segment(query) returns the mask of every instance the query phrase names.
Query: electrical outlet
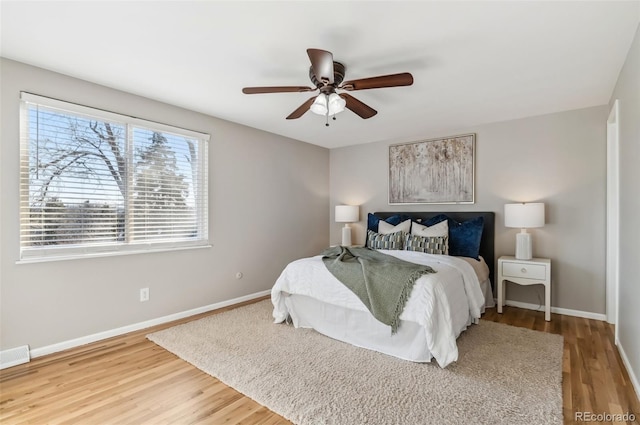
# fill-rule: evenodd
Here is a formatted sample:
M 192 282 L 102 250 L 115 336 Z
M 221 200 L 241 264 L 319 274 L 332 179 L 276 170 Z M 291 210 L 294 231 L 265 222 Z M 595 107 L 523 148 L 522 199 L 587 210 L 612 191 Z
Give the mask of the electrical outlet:
M 140 302 L 144 302 L 148 301 L 150 297 L 150 293 L 149 288 L 141 288 L 140 291 Z

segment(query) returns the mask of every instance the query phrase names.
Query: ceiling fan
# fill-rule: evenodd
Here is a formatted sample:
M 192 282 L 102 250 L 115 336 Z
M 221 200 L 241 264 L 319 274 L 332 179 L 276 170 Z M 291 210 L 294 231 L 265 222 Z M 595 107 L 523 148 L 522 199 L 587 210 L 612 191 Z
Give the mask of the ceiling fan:
M 241 92 L 248 94 L 280 93 L 287 92 L 311 92 L 319 90 L 320 94 L 312 97 L 291 113 L 286 119 L 298 119 L 308 110 L 327 117 L 327 127 L 329 115 L 335 120 L 335 114 L 343 111 L 345 107 L 364 119 L 370 118 L 377 114 L 377 111 L 347 93 L 337 93 L 337 90 L 351 91 L 402 86 L 409 86 L 413 84 L 413 77 L 409 72 L 352 80 L 343 82 L 346 68 L 342 63 L 334 61 L 332 53 L 324 50 L 311 48 L 306 50 L 311 63 L 309 77 L 315 88 L 304 86 L 244 87 Z

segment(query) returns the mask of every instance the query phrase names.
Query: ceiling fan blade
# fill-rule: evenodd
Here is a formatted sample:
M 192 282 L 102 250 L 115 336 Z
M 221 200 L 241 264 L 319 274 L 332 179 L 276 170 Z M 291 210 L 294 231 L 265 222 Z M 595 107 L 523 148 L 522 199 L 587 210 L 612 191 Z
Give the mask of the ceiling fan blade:
M 401 73 L 397 74 L 394 74 L 354 80 L 343 82 L 340 88 L 348 91 L 380 88 L 404 86 L 409 86 L 413 84 L 413 76 L 409 73 Z
M 313 49 L 309 48 L 307 52 L 312 65 L 313 70 L 318 81 L 324 82 L 329 84 L 333 84 L 334 80 L 333 54 L 327 51 L 319 49 Z
M 318 88 L 312 88 L 304 86 L 277 86 L 273 87 L 246 87 L 241 90 L 245 94 L 255 94 L 272 93 L 295 92 L 305 92 L 314 91 Z
M 316 98 L 316 96 L 313 96 L 305 102 L 288 116 L 286 118 L 287 120 L 300 118 L 304 113 L 308 111 Z
M 370 118 L 377 114 L 377 111 L 362 102 L 350 95 L 346 93 L 342 93 L 338 95 L 346 101 L 346 107 L 364 119 Z

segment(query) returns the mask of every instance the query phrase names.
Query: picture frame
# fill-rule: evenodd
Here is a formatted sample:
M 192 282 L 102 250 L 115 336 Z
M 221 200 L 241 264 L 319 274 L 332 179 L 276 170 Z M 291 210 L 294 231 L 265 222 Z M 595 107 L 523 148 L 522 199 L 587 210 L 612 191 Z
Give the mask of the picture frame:
M 475 133 L 467 134 L 393 145 L 389 145 L 389 205 L 412 204 L 475 204 Z

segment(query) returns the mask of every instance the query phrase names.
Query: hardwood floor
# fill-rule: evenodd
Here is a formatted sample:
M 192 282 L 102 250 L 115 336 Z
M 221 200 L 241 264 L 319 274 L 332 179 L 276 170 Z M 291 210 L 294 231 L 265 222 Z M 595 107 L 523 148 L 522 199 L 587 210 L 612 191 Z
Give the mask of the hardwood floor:
M 556 314 L 552 314 L 550 323 L 544 320 L 544 313 L 512 307 L 504 307 L 503 314 L 498 314 L 496 309 L 488 309 L 482 319 L 560 335 L 564 336 L 563 373 L 563 412 L 565 424 L 581 424 L 589 421 L 579 419 L 599 414 L 620 414 L 631 413 L 636 418 L 632 421 L 616 423 L 640 424 L 640 403 L 614 342 L 614 328 L 606 322 Z M 613 423 L 610 421 L 592 421 L 588 423 Z
M 286 420 L 144 338 L 147 333 L 229 309 L 216 311 L 35 359 L 29 363 L 0 371 L 0 424 L 192 424 L 290 424 Z M 495 309 L 489 309 L 482 319 L 564 335 L 563 382 L 564 418 L 566 424 L 583 423 L 576 419 L 576 412 L 620 414 L 630 412 L 637 416 L 633 424 L 639 424 L 640 404 L 613 342 L 613 328 L 605 322 L 553 314 L 551 322 L 544 322 L 544 313 L 506 307 L 503 314 L 497 314 Z

